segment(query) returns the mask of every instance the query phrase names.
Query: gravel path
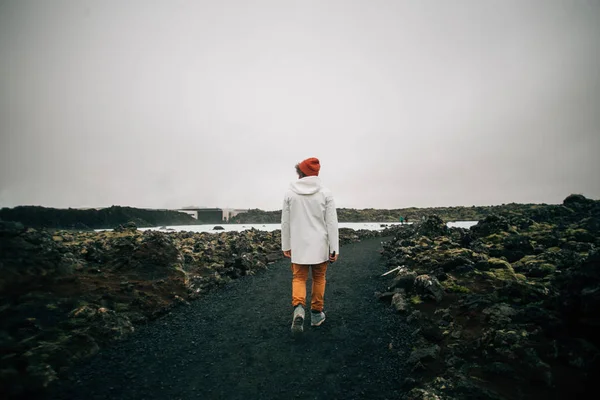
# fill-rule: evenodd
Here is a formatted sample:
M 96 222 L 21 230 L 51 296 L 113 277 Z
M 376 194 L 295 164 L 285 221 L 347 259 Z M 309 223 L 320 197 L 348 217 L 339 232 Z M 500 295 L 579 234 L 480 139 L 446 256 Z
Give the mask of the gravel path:
M 406 326 L 390 307 L 378 301 L 373 294 L 382 284 L 378 277 L 385 269 L 379 258 L 380 239 L 372 239 L 343 247 L 340 260 L 328 269 L 328 284 L 325 297 L 326 321 L 321 327 L 312 328 L 306 320 L 304 334 L 298 338 L 291 336 L 291 273 L 288 261 L 281 261 L 270 266 L 268 271 L 238 280 L 137 330 L 129 339 L 104 350 L 88 362 L 78 367 L 71 377 L 54 388 L 47 398 L 54 399 L 358 399 L 393 399 L 399 397 L 399 387 L 402 380 L 402 362 L 410 347 Z

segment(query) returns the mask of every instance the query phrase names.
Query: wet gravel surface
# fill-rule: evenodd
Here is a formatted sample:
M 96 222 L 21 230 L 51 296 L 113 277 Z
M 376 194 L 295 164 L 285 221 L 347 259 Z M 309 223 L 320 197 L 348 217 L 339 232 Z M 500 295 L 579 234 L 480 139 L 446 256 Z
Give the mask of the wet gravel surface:
M 252 277 L 245 277 L 209 294 L 187 306 L 181 306 L 169 314 L 139 329 L 126 340 L 101 351 L 97 356 L 74 368 L 71 376 L 53 387 L 47 399 L 322 399 L 343 398 L 394 399 L 400 396 L 400 385 L 403 380 L 403 361 L 410 349 L 408 329 L 400 316 L 388 305 L 380 302 L 374 297 L 374 291 L 382 288 L 385 281 L 379 277 L 386 269 L 379 256 L 382 238 L 344 246 L 339 261 L 328 268 L 325 302 L 326 320 L 322 326 L 313 328 L 307 319 L 303 335 L 295 337 L 290 333 L 291 315 L 291 274 L 289 260 L 269 265 L 269 270 Z

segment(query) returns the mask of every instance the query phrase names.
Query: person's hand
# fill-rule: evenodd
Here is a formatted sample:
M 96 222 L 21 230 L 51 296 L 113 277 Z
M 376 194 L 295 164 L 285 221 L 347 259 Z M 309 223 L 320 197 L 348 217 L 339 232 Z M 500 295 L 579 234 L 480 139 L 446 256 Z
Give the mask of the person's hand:
M 283 255 L 288 258 L 291 258 L 291 250 L 286 250 L 288 251 L 283 251 Z
M 334 254 L 336 255 L 330 254 L 329 257 L 329 262 L 334 263 L 332 262 L 336 262 L 339 256 L 339 254 Z

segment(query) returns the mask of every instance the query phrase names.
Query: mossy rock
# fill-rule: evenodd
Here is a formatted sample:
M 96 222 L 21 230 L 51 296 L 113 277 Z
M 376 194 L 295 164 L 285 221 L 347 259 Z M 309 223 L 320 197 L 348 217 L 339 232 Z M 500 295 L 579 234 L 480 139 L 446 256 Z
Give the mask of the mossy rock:
M 448 257 L 462 257 L 471 258 L 476 257 L 477 253 L 469 249 L 463 248 L 457 248 L 455 249 L 450 249 L 443 252 L 444 255 Z
M 552 264 L 548 263 L 541 263 L 535 265 L 530 269 L 528 274 L 526 275 L 533 277 L 544 277 L 555 273 L 556 269 L 556 266 Z
M 448 245 L 453 242 L 452 241 L 451 238 L 441 236 L 436 238 L 432 241 L 434 242 L 434 246 L 437 247 L 444 245 Z
M 584 196 L 580 194 L 571 194 L 563 200 L 563 206 L 567 207 L 575 211 L 579 211 L 586 210 L 592 208 L 595 204 L 595 200 L 589 199 Z
M 593 243 L 596 241 L 596 237 L 585 229 L 577 228 L 579 229 L 568 229 L 565 233 L 569 241 L 572 241 L 588 243 Z
M 515 272 L 511 266 L 509 269 L 502 268 L 492 269 L 483 273 L 487 277 L 492 280 L 499 281 L 513 282 L 520 281 L 525 281 L 526 279 L 525 275 L 515 273 Z
M 553 224 L 544 222 L 534 222 L 529 228 L 530 233 L 531 232 L 548 232 L 552 231 L 555 227 Z
M 506 238 L 510 235 L 508 232 L 504 232 L 495 233 L 485 237 L 481 239 L 484 243 L 489 244 L 502 244 Z
M 515 266 L 518 264 L 526 265 L 531 263 L 535 263 L 539 261 L 541 261 L 537 258 L 538 256 L 536 255 L 528 255 L 524 257 L 516 263 L 515 262 Z
M 540 258 L 536 255 L 529 255 L 524 257 L 520 260 L 514 263 L 514 267 L 515 271 L 528 273 L 532 268 L 534 268 L 539 265 L 546 263 L 546 261 Z
M 434 242 L 430 239 L 424 236 L 421 237 L 416 240 L 416 245 L 423 247 L 430 247 Z
M 510 270 L 514 272 L 512 266 L 507 261 L 497 258 L 489 258 L 487 261 L 488 264 L 490 269 L 503 269 Z
M 464 286 L 458 285 L 454 283 L 451 284 L 444 287 L 448 292 L 455 293 L 467 294 L 472 293 L 470 289 Z
M 533 244 L 539 244 L 543 245 L 547 247 L 555 247 L 559 245 L 559 236 L 557 226 L 552 224 L 544 223 L 538 223 L 532 225 L 528 231 L 523 235 L 529 238 Z

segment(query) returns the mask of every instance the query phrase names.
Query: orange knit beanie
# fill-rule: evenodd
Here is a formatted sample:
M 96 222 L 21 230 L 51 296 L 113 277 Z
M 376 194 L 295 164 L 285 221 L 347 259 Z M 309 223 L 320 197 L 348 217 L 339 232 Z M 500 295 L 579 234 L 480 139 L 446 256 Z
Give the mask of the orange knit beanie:
M 300 163 L 298 166 L 301 171 L 307 176 L 318 176 L 320 168 L 320 163 L 318 159 L 316 158 L 308 158 Z

